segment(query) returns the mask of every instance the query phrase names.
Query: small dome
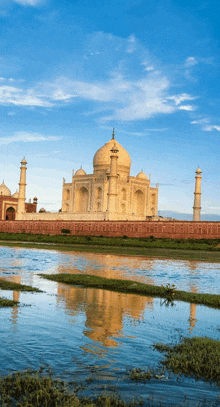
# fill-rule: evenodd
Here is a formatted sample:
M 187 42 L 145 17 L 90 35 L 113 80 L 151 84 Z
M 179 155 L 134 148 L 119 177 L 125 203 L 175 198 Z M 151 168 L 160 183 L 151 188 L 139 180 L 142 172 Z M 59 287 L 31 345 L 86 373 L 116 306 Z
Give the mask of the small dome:
M 200 168 L 198 166 L 198 169 L 196 171 L 197 174 L 201 174 L 202 172 Z
M 146 175 L 142 170 L 136 177 L 139 178 L 148 180 L 146 179 L 148 179 Z
M 119 152 L 117 154 L 118 158 L 117 165 L 119 170 L 121 166 L 122 167 L 125 168 L 128 172 L 130 171 L 131 161 L 131 159 L 129 153 L 113 138 L 109 141 L 96 152 L 93 159 L 93 163 L 94 169 L 106 169 L 110 167 L 111 159 L 110 157 L 112 148 L 116 148 Z
M 17 190 L 12 196 L 14 198 L 18 198 L 19 196 L 19 194 Z
M 80 169 L 76 171 L 75 176 L 82 176 L 86 175 L 86 173 L 81 167 Z
M 21 162 L 22 165 L 26 165 L 27 163 L 27 162 L 24 157 Z
M 33 199 L 33 201 L 37 201 L 39 199 L 35 196 Z
M 0 186 L 0 195 L 9 196 L 11 196 L 11 192 L 8 187 L 4 184 L 4 180 Z
M 43 208 L 42 207 L 39 211 L 39 213 L 45 213 L 47 211 Z

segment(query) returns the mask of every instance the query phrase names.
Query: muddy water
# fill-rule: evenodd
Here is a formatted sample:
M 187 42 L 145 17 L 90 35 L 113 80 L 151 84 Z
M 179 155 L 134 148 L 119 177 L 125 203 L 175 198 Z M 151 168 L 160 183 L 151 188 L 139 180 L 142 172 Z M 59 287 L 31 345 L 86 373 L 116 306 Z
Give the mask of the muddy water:
M 174 307 L 162 307 L 159 299 L 92 289 L 68 286 L 39 278 L 38 273 L 88 273 L 111 278 L 129 279 L 158 285 L 175 284 L 177 288 L 197 292 L 208 292 L 219 293 L 220 281 L 220 264 L 183 261 L 163 260 L 87 253 L 63 252 L 44 250 L 0 247 L 0 278 L 31 285 L 44 290 L 42 294 L 23 293 L 2 291 L 1 296 L 18 300 L 24 305 L 17 308 L 0 310 L 0 337 L 1 341 L 0 354 L 0 374 L 28 368 L 37 368 L 48 363 L 54 370 L 55 374 L 67 378 L 92 379 L 91 385 L 101 391 L 105 385 L 116 385 L 123 397 L 142 396 L 146 402 L 148 396 L 153 395 L 155 400 L 162 399 L 169 404 L 182 401 L 185 394 L 192 403 L 205 397 L 214 401 L 219 390 L 216 386 L 186 378 L 179 379 L 171 374 L 160 380 L 153 380 L 145 384 L 130 383 L 125 377 L 127 368 L 157 366 L 163 356 L 151 348 L 154 342 L 176 343 L 180 336 L 208 336 L 220 340 L 220 324 L 219 311 L 202 306 L 177 302 Z

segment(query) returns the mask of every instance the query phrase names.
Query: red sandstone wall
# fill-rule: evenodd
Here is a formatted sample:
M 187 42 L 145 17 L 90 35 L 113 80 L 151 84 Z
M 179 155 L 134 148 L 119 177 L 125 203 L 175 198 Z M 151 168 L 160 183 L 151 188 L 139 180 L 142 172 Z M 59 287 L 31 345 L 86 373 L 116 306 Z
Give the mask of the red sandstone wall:
M 36 213 L 37 205 L 35 203 L 31 203 L 27 202 L 29 203 L 25 203 L 25 209 L 26 213 Z
M 129 237 L 147 237 L 152 236 L 162 238 L 161 237 L 182 239 L 191 238 L 197 239 L 204 238 L 220 238 L 220 222 L 204 222 L 182 221 L 115 221 L 63 221 L 59 220 L 57 221 L 0 221 L 0 232 L 18 233 L 49 234 L 61 234 L 61 229 L 65 228 L 70 230 L 72 235 L 115 236 L 113 237 L 126 235 Z

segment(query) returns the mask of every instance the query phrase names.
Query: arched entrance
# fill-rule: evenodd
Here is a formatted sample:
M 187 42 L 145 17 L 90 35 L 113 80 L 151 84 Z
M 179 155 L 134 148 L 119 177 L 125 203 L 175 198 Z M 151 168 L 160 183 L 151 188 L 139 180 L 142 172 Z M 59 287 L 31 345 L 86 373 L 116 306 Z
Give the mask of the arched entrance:
M 88 190 L 84 187 L 82 187 L 77 190 L 75 198 L 75 211 L 78 212 L 87 212 L 88 210 L 88 202 L 89 194 Z
M 134 212 L 136 216 L 144 216 L 145 213 L 144 208 L 144 194 L 141 190 L 137 190 L 134 194 L 134 208 L 133 212 Z
M 8 209 L 7 207 L 6 214 L 6 220 L 10 220 L 11 221 L 15 220 L 15 209 L 13 207 L 9 207 Z

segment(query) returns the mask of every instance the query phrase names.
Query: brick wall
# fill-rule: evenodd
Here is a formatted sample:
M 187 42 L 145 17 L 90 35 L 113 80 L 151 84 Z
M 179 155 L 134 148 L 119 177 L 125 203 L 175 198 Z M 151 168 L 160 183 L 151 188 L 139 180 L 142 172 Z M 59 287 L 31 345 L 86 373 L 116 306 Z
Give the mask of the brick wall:
M 147 237 L 152 236 L 156 237 L 177 238 L 192 238 L 196 239 L 203 238 L 220 238 L 220 222 L 204 222 L 182 221 L 109 221 L 64 221 L 60 220 L 56 221 L 42 221 L 0 221 L 0 232 L 18 233 L 51 234 L 61 234 L 61 229 L 69 229 L 72 235 L 114 236 L 143 237 Z

